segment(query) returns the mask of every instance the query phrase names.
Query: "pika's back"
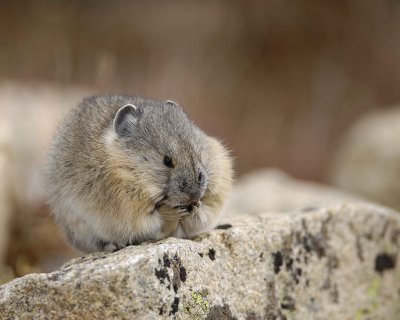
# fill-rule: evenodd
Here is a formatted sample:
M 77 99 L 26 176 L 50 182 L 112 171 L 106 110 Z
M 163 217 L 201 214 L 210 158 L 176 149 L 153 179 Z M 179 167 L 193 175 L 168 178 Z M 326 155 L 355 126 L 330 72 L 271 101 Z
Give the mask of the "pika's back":
M 71 110 L 67 116 L 59 126 L 53 145 L 52 151 L 59 151 L 78 155 L 85 151 L 93 152 L 94 151 L 101 151 L 98 146 L 103 144 L 103 135 L 107 130 L 112 128 L 113 120 L 116 113 L 120 107 L 128 103 L 143 107 L 150 105 L 155 106 L 161 106 L 161 102 L 152 101 L 140 97 L 136 97 L 113 95 L 108 96 L 96 96 L 84 99 L 78 106 Z

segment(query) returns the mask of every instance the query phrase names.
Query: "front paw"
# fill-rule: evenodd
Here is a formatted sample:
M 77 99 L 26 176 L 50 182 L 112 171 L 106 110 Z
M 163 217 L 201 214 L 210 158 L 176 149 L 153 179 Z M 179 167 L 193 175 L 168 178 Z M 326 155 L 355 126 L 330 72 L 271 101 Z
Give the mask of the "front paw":
M 115 252 L 120 250 L 130 245 L 129 243 L 123 244 L 123 245 L 118 243 L 102 241 L 100 248 L 101 251 L 111 252 Z
M 170 207 L 172 206 L 166 204 L 162 204 L 156 208 L 157 211 L 165 221 L 175 221 L 180 220 L 184 218 L 190 214 L 186 209 L 175 207 Z
M 113 243 L 109 243 L 103 247 L 103 251 L 111 252 L 115 252 L 121 249 L 117 244 Z

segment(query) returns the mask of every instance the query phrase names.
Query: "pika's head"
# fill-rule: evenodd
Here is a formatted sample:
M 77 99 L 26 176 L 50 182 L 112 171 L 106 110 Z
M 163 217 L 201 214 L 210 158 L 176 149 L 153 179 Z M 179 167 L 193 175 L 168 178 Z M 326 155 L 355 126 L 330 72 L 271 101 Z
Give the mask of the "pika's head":
M 161 103 L 156 102 L 142 105 L 128 104 L 124 105 L 116 112 L 113 123 L 113 131 L 122 151 L 126 163 L 129 163 L 129 174 L 143 186 L 151 197 L 155 205 L 164 203 L 180 211 L 193 211 L 200 205 L 208 186 L 209 180 L 212 175 L 207 164 L 209 160 L 209 137 L 190 121 L 180 106 L 173 102 L 168 101 Z

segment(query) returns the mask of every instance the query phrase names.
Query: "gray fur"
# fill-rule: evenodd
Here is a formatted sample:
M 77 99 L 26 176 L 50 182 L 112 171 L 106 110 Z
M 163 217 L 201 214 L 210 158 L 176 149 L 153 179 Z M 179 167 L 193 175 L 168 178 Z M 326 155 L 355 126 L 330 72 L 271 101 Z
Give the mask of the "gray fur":
M 146 240 L 158 239 L 171 235 L 187 237 L 207 229 L 218 215 L 231 182 L 231 163 L 229 157 L 221 145 L 209 137 L 190 121 L 179 105 L 169 101 L 163 102 L 148 100 L 140 97 L 118 96 L 98 96 L 85 99 L 81 104 L 74 108 L 61 124 L 55 137 L 49 153 L 47 180 L 50 205 L 57 221 L 65 231 L 69 241 L 79 249 L 87 252 L 115 248 L 119 248 L 132 243 L 139 243 Z M 165 156 L 169 156 L 173 163 L 173 168 L 167 167 L 163 162 Z M 215 195 L 212 188 L 221 189 L 221 195 Z M 221 174 L 214 171 L 221 166 Z M 224 182 L 226 187 L 220 186 Z

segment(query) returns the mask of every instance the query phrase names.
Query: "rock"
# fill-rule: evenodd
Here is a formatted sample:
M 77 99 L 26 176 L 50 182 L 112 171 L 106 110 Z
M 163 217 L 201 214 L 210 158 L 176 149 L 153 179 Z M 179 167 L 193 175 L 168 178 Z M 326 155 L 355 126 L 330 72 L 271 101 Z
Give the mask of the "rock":
M 385 112 L 377 112 L 369 114 L 363 117 L 357 122 L 346 136 L 342 144 L 339 149 L 338 154 L 331 176 L 332 183 L 340 188 L 363 195 L 375 201 L 394 208 L 400 211 L 400 139 L 400 109 L 396 108 Z
M 112 319 L 362 319 L 399 319 L 398 280 L 400 276 L 399 256 L 400 252 L 400 214 L 390 210 L 362 202 L 331 205 L 324 207 L 306 208 L 291 213 L 267 214 L 257 217 L 248 217 L 191 240 L 169 238 L 162 241 L 129 247 L 114 253 L 98 253 L 75 259 L 55 272 L 47 274 L 31 274 L 13 281 L 0 287 L 0 313 L 4 319 L 20 318 L 29 319 Z
M 265 212 L 276 211 L 280 212 L 285 211 L 289 211 L 304 207 L 309 207 L 325 205 L 335 203 L 340 200 L 355 200 L 360 198 L 317 183 L 302 181 L 294 179 L 287 174 L 276 169 L 262 169 L 245 175 L 236 183 L 230 199 L 227 204 L 226 209 L 228 216 L 245 214 L 258 215 Z

